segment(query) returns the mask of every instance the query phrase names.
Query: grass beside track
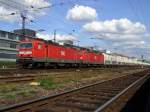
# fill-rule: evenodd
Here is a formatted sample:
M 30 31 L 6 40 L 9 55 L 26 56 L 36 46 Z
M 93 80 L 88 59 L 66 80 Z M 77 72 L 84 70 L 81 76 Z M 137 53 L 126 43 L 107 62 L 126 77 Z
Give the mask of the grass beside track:
M 10 61 L 0 61 L 0 68 L 15 68 L 16 66 L 16 62 Z
M 89 67 L 89 70 L 83 71 L 78 70 L 71 72 L 67 72 L 59 74 L 58 75 L 50 73 L 45 73 L 50 75 L 40 78 L 31 83 L 35 83 L 33 84 L 29 83 L 14 84 L 16 83 L 9 84 L 11 83 L 5 84 L 0 84 L 0 105 L 3 106 L 12 104 L 27 100 L 37 98 L 37 97 L 47 95 L 53 93 L 60 92 L 71 89 L 75 88 L 91 83 L 95 83 L 96 81 L 105 80 L 120 76 L 121 75 L 123 75 L 140 71 L 140 69 L 136 70 L 132 69 L 129 70 L 121 68 L 122 69 L 111 69 L 113 68 L 107 69 L 96 69 L 98 70 L 90 69 Z
M 40 78 L 40 79 L 35 82 L 38 82 L 40 87 L 47 90 L 51 89 L 55 89 L 64 87 L 68 84 L 74 84 L 78 87 L 80 83 L 88 81 L 96 80 L 99 79 L 99 80 L 108 79 L 119 76 L 120 75 L 118 74 L 123 75 L 134 72 L 138 71 L 140 70 L 125 70 L 121 69 L 123 70 L 111 69 L 112 68 L 108 69 L 104 69 L 94 70 L 90 69 L 86 71 L 82 72 L 84 71 L 77 70 L 74 72 L 70 72 L 66 74 L 54 75 L 47 73 L 47 77 Z
M 0 98 L 1 98 L 16 99 L 18 95 L 23 96 L 28 96 L 32 95 L 30 96 L 34 95 L 32 94 L 36 92 L 36 88 L 32 88 L 31 86 L 27 85 L 21 85 L 21 88 L 20 85 L 15 84 L 11 85 L 13 84 L 9 85 L 11 84 L 5 85 L 7 84 L 4 85 L 0 85 L 0 89 L 1 87 L 0 92 Z

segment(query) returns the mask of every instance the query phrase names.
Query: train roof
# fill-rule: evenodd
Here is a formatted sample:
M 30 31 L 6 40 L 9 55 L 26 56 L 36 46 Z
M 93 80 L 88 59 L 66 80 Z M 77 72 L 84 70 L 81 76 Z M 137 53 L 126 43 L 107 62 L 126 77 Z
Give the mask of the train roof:
M 100 51 L 91 49 L 83 47 L 70 44 L 64 43 L 64 45 L 62 45 L 56 42 L 54 42 L 51 40 L 46 40 L 39 38 L 31 38 L 33 39 L 29 38 L 29 40 L 36 40 L 43 41 L 48 44 L 52 44 L 58 46 L 64 47 L 68 47 L 73 48 L 79 50 L 85 50 L 89 52 L 99 53 L 103 53 Z M 23 40 L 22 39 L 22 41 L 23 41 Z
M 113 55 L 118 56 L 125 57 L 129 58 L 130 57 L 122 54 L 116 53 L 110 53 Z

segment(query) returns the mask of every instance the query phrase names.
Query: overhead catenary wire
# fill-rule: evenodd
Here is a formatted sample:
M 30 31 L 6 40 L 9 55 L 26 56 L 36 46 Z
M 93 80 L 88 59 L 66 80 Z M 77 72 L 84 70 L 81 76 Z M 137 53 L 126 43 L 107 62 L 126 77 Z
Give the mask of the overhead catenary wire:
M 133 5 L 136 4 L 132 2 L 134 2 L 134 0 L 130 1 L 132 0 L 128 0 L 128 2 L 131 8 L 133 13 L 135 16 L 136 18 L 137 16 L 137 19 L 143 23 L 144 23 L 145 26 L 148 27 L 147 23 L 145 21 L 143 13 L 143 9 L 141 1 L 139 0 L 135 1 L 139 4 L 137 5 Z M 140 56 L 142 54 L 139 53 L 137 48 L 139 47 L 137 46 L 138 47 L 133 50 L 137 53 L 136 54 Z M 138 8 L 136 7 L 139 6 Z M 140 10 L 140 14 L 139 12 Z M 147 31 L 147 33 L 148 33 L 148 32 Z
M 65 4 L 75 4 L 75 1 L 72 1 L 72 0 L 67 0 L 66 2 L 65 0 L 61 0 L 61 2 L 58 3 L 58 2 L 57 3 L 54 3 L 52 4 L 48 7 L 47 8 L 50 8 L 55 6 L 61 6 Z M 27 9 L 22 11 L 28 11 L 29 13 L 30 11 L 39 11 L 40 8 L 36 8 L 35 10 L 34 7 L 31 8 L 30 9 Z M 15 6 L 13 6 L 13 4 L 12 5 L 9 4 L 4 2 L 4 1 L 1 1 L 4 4 L 8 6 L 13 8 L 16 9 L 16 7 Z M 14 1 L 14 0 L 7 0 L 7 1 L 10 1 L 16 3 L 16 4 L 21 5 L 22 3 L 19 2 L 18 1 Z M 59 20 L 65 24 L 67 23 L 64 20 Z M 18 14 L 18 11 L 15 11 L 17 15 Z M 5 16 L 5 15 L 0 15 L 0 16 Z M 8 16 L 8 14 L 6 14 L 6 16 Z M 42 8 L 44 8 L 43 6 Z M 18 10 L 18 8 L 17 9 Z M 46 7 L 45 7 L 46 8 Z M 10 14 L 11 15 L 11 14 Z
M 33 12 L 36 11 L 34 12 L 39 11 L 42 9 L 49 8 L 56 6 L 60 6 L 65 4 L 65 2 L 64 1 L 60 1 L 62 2 L 52 4 L 48 6 L 42 7 L 38 7 L 34 8 L 34 6 L 31 6 L 30 9 L 23 9 L 22 12 L 26 12 L 25 11 L 29 12 Z M 14 13 L 19 14 L 20 10 L 21 9 L 19 9 L 13 5 L 11 3 L 11 5 L 5 2 L 0 0 L 0 3 L 10 7 L 16 10 L 12 13 Z M 7 14 L 5 15 L 0 15 L 3 16 L 8 16 L 9 14 Z M 17 3 L 18 5 L 22 3 L 16 2 L 14 2 Z M 14 1 L 8 0 L 9 1 L 13 2 Z M 67 1 L 66 3 L 68 3 Z M 11 14 L 10 12 L 10 14 L 10 16 Z
M 7 4 L 9 3 L 0 0 L 1 4 L 5 4 L 4 5 L 9 7 L 15 10 L 13 13 L 8 14 L 4 15 L 5 14 L 0 15 L 1 16 L 9 16 L 7 15 L 13 16 L 17 14 L 19 15 L 20 14 L 20 7 L 15 7 L 17 6 L 13 4 L 13 3 L 17 4 L 21 6 L 25 6 L 23 7 L 25 8 L 21 9 L 22 12 L 27 12 L 25 11 L 30 12 L 36 11 L 35 12 L 40 10 L 41 9 L 43 8 L 34 8 L 34 6 L 26 6 L 22 3 L 21 3 L 18 1 L 10 0 L 6 0 L 12 2 L 12 4 Z M 71 0 L 66 0 L 68 1 L 63 0 L 62 1 L 58 3 L 58 2 L 51 4 L 48 8 L 54 7 L 57 6 L 61 6 L 65 4 L 68 4 L 75 5 L 75 1 Z M 66 25 L 68 24 L 71 25 L 64 20 L 60 19 L 58 19 L 60 20 L 56 19 Z M 27 17 L 25 18 L 27 19 L 31 22 L 37 23 Z
M 144 12 L 144 8 L 142 4 L 142 1 L 141 0 L 137 0 L 138 5 L 139 7 L 138 8 L 141 15 L 142 21 L 144 21 L 145 25 L 150 28 L 150 25 L 145 22 L 145 18 L 143 17 L 145 17 L 143 13 Z
M 13 9 L 14 9 L 16 10 L 10 13 L 11 14 L 6 14 L 7 17 L 9 15 L 14 15 L 19 14 L 21 16 L 22 20 L 22 29 L 25 29 L 25 20 L 27 19 L 31 22 L 33 22 L 33 20 L 31 20 L 26 16 L 26 12 L 27 13 L 31 11 L 34 12 L 32 11 L 37 11 L 48 7 L 50 6 L 45 7 L 47 6 L 43 7 L 39 7 L 35 9 L 36 8 L 31 7 L 30 9 L 24 8 L 21 9 L 17 7 L 12 4 L 6 3 L 8 2 L 0 1 L 0 3 L 4 5 Z M 0 16 L 6 16 L 3 14 L 1 14 Z M 6 0 L 12 2 L 14 3 L 14 2 L 10 0 Z M 20 3 L 16 2 L 15 3 L 16 3 L 20 5 Z
M 8 3 L 1 0 L 0 0 L 0 4 L 2 4 L 8 7 L 10 7 L 14 9 L 16 9 L 16 7 L 12 5 L 11 5 Z
M 65 24 L 61 26 L 68 26 L 68 27 L 73 26 L 73 24 L 71 24 L 65 21 L 63 18 L 60 17 L 56 17 L 56 16 L 60 16 L 62 14 L 60 11 L 57 11 L 54 16 L 55 16 L 55 19 L 53 21 L 59 22 L 60 24 Z M 53 3 L 53 5 L 52 5 L 54 7 L 54 6 L 63 6 L 63 5 L 71 4 L 72 5 L 71 3 L 68 2 L 68 1 L 64 2 L 64 0 L 59 3 Z M 61 29 L 60 31 L 62 32 L 70 32 L 62 28 L 58 28 L 57 27 L 53 29 Z M 46 24 L 43 23 L 44 25 L 48 26 L 49 24 L 47 24 L 48 23 L 52 22 L 49 19 L 48 20 L 44 20 L 46 22 Z M 74 28 L 73 28 L 74 29 Z M 62 29 L 63 29 L 63 30 Z
M 4 0 L 6 1 L 10 1 L 12 3 L 17 4 L 21 6 L 22 8 L 22 6 L 28 8 L 33 8 L 32 4 L 31 6 L 26 5 L 23 3 L 17 2 L 19 1 L 9 0 Z M 16 6 L 17 6 L 18 5 L 16 5 Z
M 137 5 L 133 5 L 136 3 L 132 3 L 135 1 L 133 0 L 127 0 L 129 4 L 129 6 L 130 6 L 132 11 L 135 16 L 140 22 L 144 23 L 145 26 L 147 26 L 147 24 L 144 19 L 142 14 L 143 10 L 141 6 L 140 4 L 141 4 L 141 1 L 139 0 L 136 1 L 139 2 L 138 5 L 140 5 L 140 7 L 137 8 Z M 139 10 L 141 12 L 141 16 L 139 12 Z
M 33 6 L 24 5 L 26 4 L 22 3 L 12 0 L 5 0 L 5 4 L 9 4 L 10 8 L 11 7 L 20 11 L 22 11 L 26 9 L 31 9 L 32 7 Z M 3 1 L 3 3 L 4 3 L 4 2 Z M 11 5 L 12 6 L 10 6 L 10 5 Z

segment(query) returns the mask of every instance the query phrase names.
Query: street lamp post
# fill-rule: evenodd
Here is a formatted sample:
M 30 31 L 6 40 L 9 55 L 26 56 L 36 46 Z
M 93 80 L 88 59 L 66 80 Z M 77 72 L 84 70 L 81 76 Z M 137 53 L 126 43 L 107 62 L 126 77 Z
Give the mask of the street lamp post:
M 54 33 L 54 42 L 56 42 L 56 35 L 57 31 L 56 33 L 57 30 L 55 28 Z

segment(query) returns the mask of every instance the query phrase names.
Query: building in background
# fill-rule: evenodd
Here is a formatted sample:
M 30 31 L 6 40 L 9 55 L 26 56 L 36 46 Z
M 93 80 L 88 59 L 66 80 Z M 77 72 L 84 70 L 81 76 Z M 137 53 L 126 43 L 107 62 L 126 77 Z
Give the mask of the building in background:
M 22 34 L 22 30 L 18 29 L 19 30 L 14 30 L 14 32 L 11 32 L 0 30 L 0 61 L 15 61 L 16 59 L 16 55 L 18 52 L 18 48 L 17 50 L 19 43 L 19 41 L 23 39 L 24 39 L 25 36 L 20 35 Z M 36 33 L 35 31 L 27 29 L 25 29 L 25 35 L 29 35 L 30 39 L 32 37 L 35 37 Z
M 19 43 L 19 36 L 16 35 L 16 34 L 9 32 L 0 30 L 0 61 L 7 61 L 5 60 L 10 61 L 15 61 L 16 57 L 16 55 L 18 52 L 17 47 Z
M 21 29 L 17 29 L 13 31 L 15 34 L 20 34 L 21 35 L 23 34 L 28 36 L 29 37 L 35 37 L 36 35 L 36 31 L 29 29 L 24 29 L 24 31 Z M 24 37 L 22 36 L 22 40 Z

